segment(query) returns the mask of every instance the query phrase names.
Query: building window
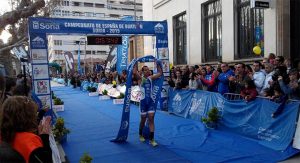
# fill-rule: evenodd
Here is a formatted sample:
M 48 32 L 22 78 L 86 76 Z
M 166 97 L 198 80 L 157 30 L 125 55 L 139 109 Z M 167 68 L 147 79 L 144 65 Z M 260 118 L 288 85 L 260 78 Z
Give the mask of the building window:
M 102 4 L 95 3 L 95 7 L 98 8 L 104 8 L 105 6 L 106 5 Z
M 122 10 L 129 11 L 134 11 L 134 9 L 126 8 L 122 8 Z
M 61 46 L 62 44 L 62 40 L 54 40 L 54 45 L 58 45 Z
M 211 61 L 220 61 L 222 58 L 222 1 L 220 0 L 213 0 L 203 4 L 202 7 L 202 57 L 204 62 Z
M 72 15 L 75 16 L 82 16 L 85 15 L 81 12 L 73 11 Z
M 93 3 L 90 3 L 84 2 L 84 7 L 93 7 Z
M 100 55 L 106 55 L 106 51 L 97 51 L 97 54 Z
M 187 44 L 186 25 L 186 14 L 185 12 L 173 17 L 174 41 L 174 63 L 178 65 L 179 64 L 187 64 Z
M 109 14 L 109 17 L 114 18 L 119 18 L 120 16 L 121 15 L 113 14 Z
M 105 17 L 105 14 L 103 13 L 95 13 L 95 17 Z
M 70 11 L 66 11 L 62 10 L 62 16 L 69 16 L 70 15 Z
M 259 57 L 261 56 L 254 55 L 253 51 L 253 47 L 257 45 L 261 47 L 262 51 L 261 57 L 262 56 L 263 56 L 264 42 L 264 33 L 263 35 L 264 27 L 264 16 L 263 9 L 251 9 L 250 6 L 250 0 L 236 0 L 236 8 L 237 6 L 236 13 L 236 40 L 235 44 L 236 50 L 235 58 L 239 59 L 246 58 L 250 58 Z
M 74 0 L 73 5 L 74 6 L 80 6 L 80 2 L 75 2 Z
M 54 16 L 61 16 L 61 10 L 54 10 L 53 13 Z
M 62 6 L 69 6 L 69 1 L 62 1 Z
M 62 55 L 63 51 L 61 50 L 54 50 L 55 55 Z
M 79 50 L 81 51 L 75 50 L 74 52 L 75 56 L 76 54 L 77 56 L 79 51 L 80 55 L 85 53 L 82 53 L 85 51 Z
M 92 12 L 85 12 L 85 16 L 88 17 L 93 17 L 94 15 L 94 13 Z

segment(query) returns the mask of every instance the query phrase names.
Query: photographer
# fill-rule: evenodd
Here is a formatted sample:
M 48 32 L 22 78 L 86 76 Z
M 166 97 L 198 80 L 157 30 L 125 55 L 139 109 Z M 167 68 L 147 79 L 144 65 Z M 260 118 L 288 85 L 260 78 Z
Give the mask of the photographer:
M 289 78 L 287 74 L 287 68 L 284 64 L 284 57 L 280 56 L 277 56 L 274 61 L 275 70 L 274 70 L 275 72 L 273 76 L 272 77 L 273 84 L 278 84 L 278 77 L 281 76 L 283 77 L 283 82 L 286 84 L 290 83 L 289 82 Z
M 300 100 L 300 89 L 298 81 L 299 79 L 299 73 L 296 69 L 292 69 L 289 73 L 289 78 L 290 80 L 288 84 L 285 84 L 283 81 L 283 77 L 281 76 L 278 77 L 279 84 L 281 89 L 284 93 L 285 94 L 289 96 L 289 98 L 293 99 Z

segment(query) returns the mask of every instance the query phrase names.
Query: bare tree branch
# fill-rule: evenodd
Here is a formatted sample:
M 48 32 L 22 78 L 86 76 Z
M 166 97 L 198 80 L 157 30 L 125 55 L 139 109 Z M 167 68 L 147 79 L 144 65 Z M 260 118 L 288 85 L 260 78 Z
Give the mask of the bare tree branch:
M 22 0 L 20 4 L 17 8 L 17 10 L 12 11 L 5 13 L 4 14 L 0 16 L 0 32 L 2 32 L 5 27 L 10 24 L 14 24 L 18 22 L 20 19 L 29 17 L 37 13 L 37 11 L 45 6 L 45 1 L 43 0 L 37 0 L 33 3 L 30 6 L 29 4 L 31 3 L 27 2 L 30 0 Z M 27 6 L 28 4 L 29 6 Z
M 2 51 L 13 48 L 14 47 L 16 47 L 27 43 L 28 40 L 27 37 L 24 37 L 22 38 L 18 41 L 12 44 L 7 45 L 1 48 L 0 49 L 0 55 Z

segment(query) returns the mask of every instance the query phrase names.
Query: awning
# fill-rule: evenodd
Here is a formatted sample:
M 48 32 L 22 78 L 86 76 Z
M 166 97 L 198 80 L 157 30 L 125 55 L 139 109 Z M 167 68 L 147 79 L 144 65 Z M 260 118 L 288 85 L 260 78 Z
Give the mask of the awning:
M 50 66 L 48 67 L 53 67 L 54 68 L 61 73 L 62 72 L 62 68 L 61 67 L 58 63 L 54 62 L 52 62 L 48 64 Z

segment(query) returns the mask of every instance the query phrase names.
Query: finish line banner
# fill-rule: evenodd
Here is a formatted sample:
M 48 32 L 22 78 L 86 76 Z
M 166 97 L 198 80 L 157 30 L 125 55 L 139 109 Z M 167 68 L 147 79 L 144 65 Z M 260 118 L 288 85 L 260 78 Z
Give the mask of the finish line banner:
M 276 111 L 279 106 L 279 104 L 273 102 L 265 99 L 260 99 L 258 98 L 254 101 L 247 103 L 243 101 L 228 101 L 223 96 L 218 93 L 202 91 L 182 90 L 173 90 L 173 87 L 169 91 L 169 102 L 168 100 L 169 111 L 179 116 L 200 121 L 203 116 L 206 116 L 207 112 L 213 107 L 217 107 L 222 117 L 218 129 L 233 132 L 257 140 L 259 144 L 260 144 L 275 150 L 284 150 L 291 144 L 296 128 L 296 123 L 299 107 L 299 102 L 294 102 L 286 105 L 283 113 L 276 118 L 272 118 L 271 114 Z
M 30 33 L 60 33 L 67 34 L 71 33 L 88 34 L 127 34 L 162 35 L 167 35 L 167 21 L 126 21 L 108 20 L 76 19 L 52 18 L 43 18 L 29 17 L 29 29 Z

